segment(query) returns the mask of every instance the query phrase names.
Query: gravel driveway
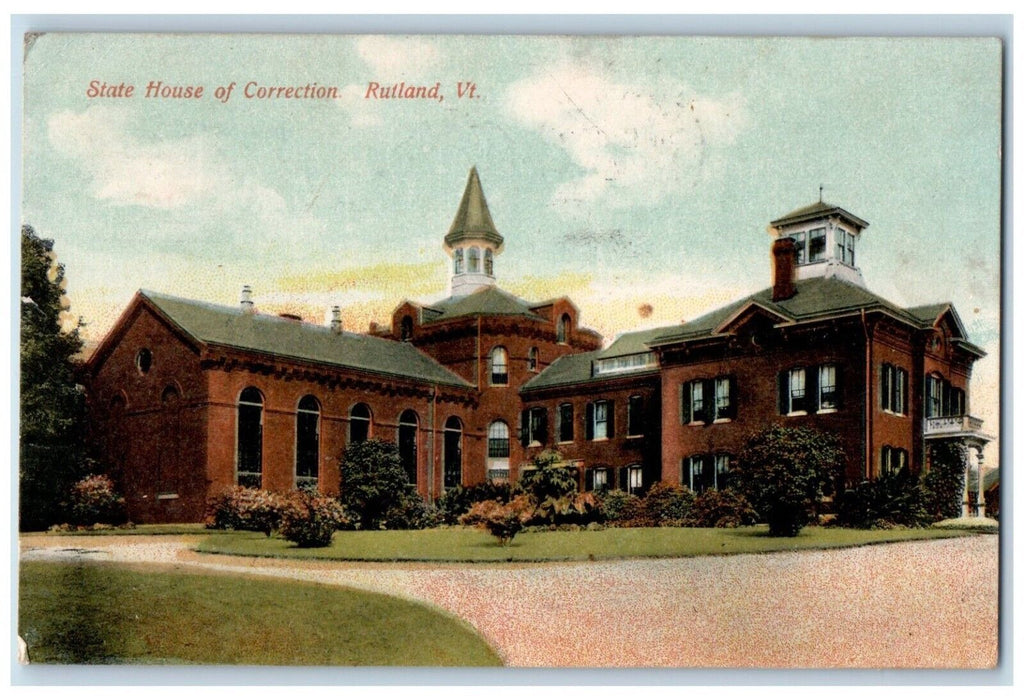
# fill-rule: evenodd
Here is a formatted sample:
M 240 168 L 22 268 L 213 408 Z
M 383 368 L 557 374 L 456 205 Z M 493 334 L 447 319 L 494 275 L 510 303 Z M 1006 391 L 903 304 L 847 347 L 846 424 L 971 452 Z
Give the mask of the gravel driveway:
M 540 565 L 452 565 L 331 563 L 241 558 L 191 553 L 186 539 L 105 537 L 64 539 L 27 538 L 22 541 L 22 559 L 91 558 L 122 562 L 148 562 L 285 577 L 368 589 L 432 603 L 470 622 L 512 666 L 596 667 L 947 668 L 990 668 L 996 664 L 998 619 L 998 538 L 991 535 L 833 550 L 735 556 Z

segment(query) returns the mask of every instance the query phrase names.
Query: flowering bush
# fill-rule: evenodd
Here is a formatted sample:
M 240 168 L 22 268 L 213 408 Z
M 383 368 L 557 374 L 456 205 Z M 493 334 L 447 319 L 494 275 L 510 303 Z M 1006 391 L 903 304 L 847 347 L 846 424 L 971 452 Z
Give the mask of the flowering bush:
M 573 493 L 556 498 L 550 496 L 541 501 L 534 511 L 529 521 L 531 525 L 560 525 L 564 524 L 583 525 L 604 520 L 601 500 L 597 495 L 591 492 L 584 493 Z
M 514 496 L 516 492 L 515 488 L 507 482 L 494 482 L 488 481 L 473 486 L 465 487 L 460 485 L 446 490 L 436 503 L 441 520 L 447 524 L 457 524 L 461 516 L 467 513 L 475 503 L 487 500 L 492 500 L 502 503 L 508 503 Z
M 329 546 L 335 531 L 347 527 L 350 521 L 343 507 L 336 499 L 313 492 L 300 490 L 292 493 L 281 513 L 279 531 L 281 536 L 301 547 L 324 547 Z
M 744 525 L 754 525 L 757 521 L 757 514 L 744 496 L 730 489 L 720 490 L 707 490 L 694 498 L 685 524 L 692 527 L 738 527 Z
M 279 495 L 268 491 L 237 486 L 212 497 L 208 502 L 205 526 L 211 529 L 229 529 L 262 532 L 268 536 L 280 527 L 282 516 L 287 505 L 287 500 Z
M 112 480 L 107 475 L 89 475 L 72 486 L 70 497 L 70 514 L 74 523 L 78 525 L 111 524 L 122 524 L 127 518 L 124 498 L 117 494 Z
M 534 503 L 532 498 L 526 495 L 519 495 L 507 504 L 500 503 L 494 500 L 481 501 L 473 505 L 469 511 L 460 518 L 461 523 L 467 525 L 476 525 L 488 530 L 493 536 L 497 537 L 501 546 L 507 546 L 530 518 L 534 511 Z

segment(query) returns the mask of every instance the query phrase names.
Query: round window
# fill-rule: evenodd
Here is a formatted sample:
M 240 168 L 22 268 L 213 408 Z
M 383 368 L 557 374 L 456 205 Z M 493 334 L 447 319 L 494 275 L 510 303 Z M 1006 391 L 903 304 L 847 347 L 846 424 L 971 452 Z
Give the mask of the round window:
M 143 348 L 138 351 L 135 360 L 138 371 L 142 374 L 148 373 L 152 364 L 152 354 L 150 350 Z

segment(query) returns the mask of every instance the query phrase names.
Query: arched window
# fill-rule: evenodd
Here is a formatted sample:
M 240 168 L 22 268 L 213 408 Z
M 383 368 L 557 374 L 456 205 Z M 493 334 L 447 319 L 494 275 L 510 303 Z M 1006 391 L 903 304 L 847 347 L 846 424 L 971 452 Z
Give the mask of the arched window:
M 539 352 L 537 347 L 531 347 L 528 353 L 527 362 L 527 369 L 531 372 L 538 372 L 539 356 Z
M 318 484 L 319 460 L 319 439 L 320 405 L 316 398 L 310 395 L 306 395 L 301 398 L 298 404 L 296 418 L 296 488 L 315 490 Z
M 493 276 L 493 252 L 489 249 L 485 249 L 484 256 L 484 270 L 487 275 Z
M 248 387 L 241 392 L 238 403 L 236 466 L 236 480 L 238 485 L 251 488 L 262 488 L 262 439 L 263 397 L 259 390 L 253 387 Z
M 508 458 L 510 453 L 510 434 L 508 424 L 501 420 L 491 423 L 488 429 L 488 458 Z
M 372 416 L 369 407 L 364 403 L 358 403 L 352 407 L 350 412 L 349 437 L 349 442 L 353 443 L 365 441 L 370 437 Z
M 558 343 L 566 343 L 571 331 L 572 320 L 570 315 L 567 312 L 558 319 L 556 330 L 556 338 Z
M 470 273 L 478 273 L 480 270 L 480 252 L 478 248 L 474 247 L 469 249 L 468 254 L 468 260 L 467 271 Z
M 462 422 L 456 417 L 452 416 L 447 419 L 444 428 L 444 462 L 443 483 L 445 489 L 454 488 L 462 484 Z
M 403 317 L 401 324 L 401 341 L 407 341 L 411 340 L 413 332 L 413 320 L 411 316 L 407 315 Z
M 464 253 L 463 249 L 459 248 L 454 251 L 454 274 L 460 274 L 463 272 L 464 264 Z
M 508 356 L 505 348 L 498 346 L 492 350 L 490 358 L 490 381 L 491 385 L 503 386 L 508 384 Z
M 403 411 L 399 419 L 398 440 L 399 455 L 407 474 L 409 483 L 416 484 L 417 480 L 417 444 L 418 416 L 412 409 Z

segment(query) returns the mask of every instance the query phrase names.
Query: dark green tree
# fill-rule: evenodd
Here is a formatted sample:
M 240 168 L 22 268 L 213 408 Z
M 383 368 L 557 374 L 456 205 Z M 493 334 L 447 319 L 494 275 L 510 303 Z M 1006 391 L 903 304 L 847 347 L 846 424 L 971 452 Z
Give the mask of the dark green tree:
M 351 443 L 344 450 L 340 465 L 340 500 L 352 516 L 357 519 L 361 529 L 378 529 L 391 509 L 401 506 L 404 501 L 412 497 L 418 497 L 413 486 L 408 483 L 408 477 L 395 444 L 377 439 Z
M 928 446 L 930 465 L 922 480 L 922 487 L 924 494 L 925 506 L 931 518 L 935 521 L 959 517 L 961 513 L 965 472 L 968 466 L 967 448 L 962 442 L 955 440 L 943 440 L 933 442 Z
M 773 536 L 796 536 L 802 528 L 814 518 L 824 497 L 833 493 L 835 480 L 845 462 L 845 456 L 835 436 L 806 428 L 788 428 L 773 426 L 753 436 L 748 442 L 739 457 L 737 472 L 740 490 L 769 527 L 769 534 Z
M 19 491 L 20 497 L 19 523 L 22 530 L 39 529 L 64 520 L 61 504 L 67 502 L 72 485 L 89 471 L 85 447 L 85 396 L 76 379 L 75 357 L 81 351 L 80 320 L 68 328 L 63 324 L 70 309 L 63 291 L 66 284 L 64 267 L 56 262 L 52 240 L 40 239 L 29 225 L 21 230 L 20 395 Z

